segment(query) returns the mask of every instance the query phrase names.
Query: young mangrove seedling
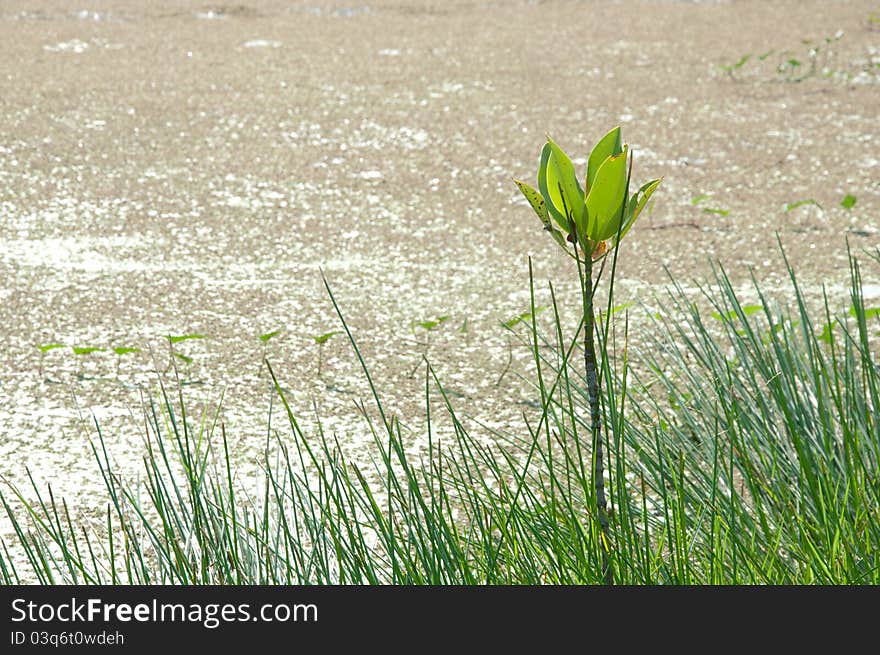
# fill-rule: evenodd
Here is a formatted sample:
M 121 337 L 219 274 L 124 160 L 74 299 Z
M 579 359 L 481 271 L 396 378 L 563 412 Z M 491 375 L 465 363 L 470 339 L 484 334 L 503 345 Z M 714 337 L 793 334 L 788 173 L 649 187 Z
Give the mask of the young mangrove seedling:
M 99 347 L 79 347 L 75 346 L 71 348 L 73 353 L 77 358 L 98 352 L 102 352 L 106 349 Z M 85 379 L 85 375 L 82 366 L 82 359 L 80 359 L 77 375 L 80 379 Z
M 282 333 L 282 329 L 277 329 L 258 336 L 258 337 L 262 345 L 262 355 L 259 374 L 258 375 L 262 373 L 262 362 L 266 361 L 268 356 L 268 342 L 275 337 Z
M 730 210 L 717 207 L 706 207 L 702 207 L 702 212 L 706 214 L 713 214 L 723 216 L 727 216 L 730 214 Z M 701 194 L 691 199 L 690 204 L 693 206 L 697 206 L 711 198 L 709 194 Z
M 174 350 L 175 345 L 186 341 L 207 338 L 205 334 L 187 334 L 185 335 L 166 335 L 169 345 L 169 364 L 163 372 L 166 373 L 175 365 L 175 358 L 187 364 L 193 363 L 193 358 Z
M 497 381 L 495 386 L 499 387 L 511 367 L 513 358 L 513 342 L 510 336 L 517 324 L 530 322 L 533 316 L 532 311 L 527 311 L 500 323 L 507 333 L 508 358 L 504 368 L 501 373 Z M 548 308 L 545 306 L 540 306 L 535 308 L 534 316 Z
M 660 183 L 659 179 L 648 181 L 629 197 L 632 164 L 628 145 L 622 144 L 620 127 L 615 127 L 594 146 L 588 158 L 583 188 L 570 159 L 549 136 L 542 150 L 538 174 L 538 190 L 518 180 L 513 180 L 537 215 L 545 229 L 566 254 L 575 260 L 579 276 L 583 313 L 584 337 L 584 366 L 588 390 L 593 451 L 593 482 L 597 514 L 601 531 L 603 572 L 606 584 L 613 584 L 614 578 L 608 557 L 611 547 L 607 506 L 605 494 L 602 429 L 597 356 L 594 339 L 595 324 L 593 263 L 613 251 L 616 264 L 617 246 L 632 226 Z M 612 264 L 609 297 L 610 308 L 615 268 Z
M 141 349 L 134 347 L 113 347 L 112 350 L 117 355 L 116 370 L 116 377 L 119 378 L 120 370 L 121 360 L 124 355 L 129 354 L 138 353 L 142 352 Z
M 800 207 L 807 206 L 813 206 L 817 207 L 820 211 L 824 212 L 822 205 L 812 198 L 807 198 L 787 203 L 784 207 L 784 212 L 790 212 Z
M 37 346 L 40 352 L 40 356 L 38 370 L 41 381 L 44 378 L 44 360 L 47 353 L 52 350 L 65 347 L 65 344 L 57 343 L 50 343 L 48 344 L 44 344 Z
M 318 347 L 318 357 L 317 376 L 320 378 L 322 370 L 322 355 L 324 344 L 334 336 L 340 333 L 339 331 L 331 331 L 320 335 L 312 337 L 317 345 Z
M 281 333 L 280 329 L 263 334 L 258 337 L 263 344 L 267 344 L 270 340 Z
M 451 318 L 449 315 L 442 315 L 432 320 L 416 321 L 411 321 L 411 330 L 414 336 L 416 335 L 416 329 L 419 328 L 425 331 L 425 339 L 424 343 L 420 344 L 423 348 L 422 353 L 422 359 L 418 361 L 408 377 L 413 378 L 415 373 L 419 368 L 423 360 L 427 360 L 430 343 L 430 333 Z
M 738 78 L 735 77 L 735 73 L 745 65 L 750 60 L 752 55 L 750 53 L 742 56 L 734 63 L 727 65 L 720 65 L 719 68 L 729 76 L 731 80 L 738 81 Z

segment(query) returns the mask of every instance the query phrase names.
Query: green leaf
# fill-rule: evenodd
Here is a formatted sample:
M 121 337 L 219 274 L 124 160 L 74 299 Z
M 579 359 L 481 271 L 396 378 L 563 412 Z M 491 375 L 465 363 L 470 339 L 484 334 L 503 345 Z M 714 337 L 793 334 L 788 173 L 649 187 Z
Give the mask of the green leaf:
M 703 208 L 703 213 L 724 216 L 730 215 L 730 210 L 719 208 Z
M 621 128 L 618 126 L 608 132 L 593 148 L 588 159 L 587 175 L 586 180 L 586 188 L 587 194 L 592 189 L 595 178 L 598 172 L 601 167 L 609 157 L 618 155 L 623 151 L 621 139 Z
M 542 222 L 544 229 L 548 231 L 559 246 L 568 254 L 573 257 L 574 255 L 570 252 L 565 235 L 555 228 L 552 223 L 547 205 L 542 195 L 528 185 L 518 180 L 513 180 L 522 193 L 526 198 Z M 568 232 L 568 228 L 566 228 L 566 235 Z
M 538 178 L 538 188 L 542 196 L 545 200 L 545 206 L 548 210 L 550 214 L 560 227 L 568 234 L 570 229 L 567 217 L 565 216 L 562 208 L 557 209 L 550 201 L 550 197 L 547 179 L 547 171 L 552 150 L 550 145 L 547 142 L 542 149 L 541 160 L 539 165 Z
M 545 230 L 552 230 L 552 225 L 546 203 L 542 195 L 532 187 L 525 183 L 515 179 L 514 182 L 525 197 L 541 221 Z
M 762 338 L 762 342 L 766 344 L 770 344 L 776 335 L 783 334 L 788 330 L 792 330 L 798 327 L 801 322 L 797 321 L 786 320 L 772 325 L 769 329 L 765 331 L 765 336 Z
M 585 234 L 593 242 L 603 241 L 617 234 L 619 223 L 621 219 L 621 208 L 625 199 L 626 175 L 626 167 L 628 155 L 628 147 L 624 145 L 624 150 L 618 155 L 609 157 L 598 170 L 586 202 L 587 213 L 587 224 Z
M 194 361 L 192 357 L 190 357 L 178 352 L 174 352 L 173 355 L 187 364 L 191 364 Z
M 691 199 L 690 204 L 694 206 L 699 204 L 711 196 L 708 194 L 701 194 Z
M 758 56 L 758 58 L 761 62 L 765 60 L 776 51 L 772 49 Z
M 740 308 L 744 316 L 750 316 L 764 310 L 763 305 L 745 305 Z M 716 312 L 711 313 L 711 316 L 717 320 L 730 320 L 738 318 L 738 313 L 736 310 L 732 310 L 723 315 Z
M 857 200 L 855 196 L 847 194 L 841 202 L 841 206 L 848 210 L 852 208 L 856 204 Z
M 619 237 L 615 242 L 621 241 L 628 231 L 632 226 L 642 211 L 647 205 L 654 192 L 660 185 L 662 179 L 656 179 L 648 182 L 632 195 L 627 207 L 625 222 Z
M 106 349 L 98 347 L 72 347 L 72 350 L 75 355 L 85 355 L 97 352 L 102 352 Z
M 57 343 L 51 343 L 49 344 L 39 345 L 38 348 L 42 353 L 48 352 L 54 349 L 61 348 L 65 347 L 65 344 Z
M 451 317 L 447 315 L 437 317 L 435 320 L 418 321 L 414 323 L 414 327 L 420 327 L 426 330 L 433 330 Z
M 787 61 L 787 64 L 793 68 L 795 68 L 801 66 L 801 62 L 799 60 L 792 58 Z
M 550 149 L 550 153 L 547 159 L 544 181 L 544 187 L 541 191 L 549 207 L 555 207 L 558 221 L 562 217 L 561 225 L 565 231 L 569 233 L 569 214 L 577 225 L 582 219 L 584 211 L 584 195 L 576 176 L 572 162 L 559 146 L 548 137 L 547 145 Z
M 536 316 L 547 309 L 547 306 L 537 306 L 535 309 L 534 314 L 530 311 L 526 311 L 503 322 L 502 321 L 502 326 L 508 329 L 512 329 L 517 323 L 524 322 L 531 322 L 533 316 Z
M 823 209 L 821 205 L 815 200 L 811 198 L 809 198 L 786 204 L 784 209 L 785 213 L 806 205 L 813 205 L 819 208 L 819 209 Z
M 312 336 L 316 344 L 321 345 L 327 342 L 331 338 L 336 335 L 340 333 L 340 331 L 332 331 L 316 336 Z
M 258 337 L 264 344 L 274 337 L 280 334 L 282 330 L 278 329 L 261 335 Z
M 751 54 L 746 54 L 741 57 L 732 67 L 733 70 L 737 70 L 743 66 L 748 62 L 751 57 Z
M 463 334 L 467 334 L 468 332 L 468 318 L 466 317 L 463 322 L 459 332 Z
M 628 302 L 623 304 L 612 307 L 608 315 L 613 315 L 621 311 L 623 311 L 635 305 L 635 302 Z M 603 318 L 607 315 L 605 311 L 600 311 L 599 316 Z
M 868 320 L 880 316 L 880 307 L 875 307 L 871 308 L 864 308 L 864 316 L 866 320 Z M 851 307 L 849 311 L 850 316 L 857 318 L 858 314 L 855 307 Z
M 199 339 L 203 339 L 207 338 L 206 335 L 200 334 L 189 334 L 185 335 L 165 335 L 172 345 L 178 343 L 188 340 Z
M 620 305 L 615 306 L 611 309 L 610 314 L 614 314 L 618 312 L 629 308 L 635 305 L 635 303 L 631 301 Z
M 830 344 L 832 343 L 833 336 L 832 332 L 834 327 L 837 325 L 838 321 L 835 319 L 830 323 L 826 324 L 821 334 L 817 338 L 821 341 Z
M 137 353 L 141 352 L 141 349 L 134 347 L 113 347 L 113 352 L 119 356 L 124 356 L 122 355 L 133 353 Z

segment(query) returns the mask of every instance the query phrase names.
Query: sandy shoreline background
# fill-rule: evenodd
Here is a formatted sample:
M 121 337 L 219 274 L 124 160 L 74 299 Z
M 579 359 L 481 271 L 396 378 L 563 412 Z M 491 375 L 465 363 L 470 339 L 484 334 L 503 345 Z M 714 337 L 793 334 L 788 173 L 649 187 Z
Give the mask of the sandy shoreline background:
M 527 257 L 533 255 L 537 279 L 569 287 L 570 267 L 544 236 L 510 182 L 511 175 L 532 178 L 545 131 L 575 154 L 618 122 L 636 151 L 636 177 L 665 176 L 654 210 L 629 236 L 621 260 L 621 297 L 649 303 L 648 290 L 664 280 L 663 266 L 683 281 L 706 278 L 708 258 L 719 258 L 744 285 L 751 266 L 769 289 L 784 293 L 785 277 L 772 234 L 778 230 L 803 279 L 818 294 L 823 281 L 843 306 L 846 238 L 856 250 L 880 245 L 880 148 L 878 144 L 880 29 L 869 21 L 873 2 L 367 2 L 150 3 L 148 8 L 124 2 L 40 3 L 12 1 L 0 5 L 0 475 L 21 484 L 26 467 L 86 510 L 99 481 L 87 446 L 93 412 L 120 467 L 135 474 L 143 452 L 142 395 L 156 392 L 151 347 L 161 368 L 167 364 L 166 334 L 205 334 L 179 346 L 194 362 L 180 366 L 188 398 L 213 406 L 225 392 L 223 419 L 236 457 L 247 470 L 264 444 L 269 392 L 260 357 L 268 354 L 296 409 L 310 419 L 314 400 L 327 428 L 357 457 L 367 436 L 353 403 L 368 392 L 349 347 L 339 335 L 325 345 L 320 380 L 313 336 L 339 328 L 318 271 L 324 269 L 390 406 L 412 425 L 416 445 L 423 414 L 423 379 L 409 376 L 422 351 L 410 323 L 445 315 L 452 317 L 431 336 L 429 355 L 462 410 L 499 429 L 517 429 L 532 395 L 513 373 L 526 370 L 527 352 L 518 348 L 513 372 L 495 384 L 507 361 L 507 339 L 499 324 L 528 306 Z M 824 64 L 835 73 L 790 83 L 775 72 L 775 55 L 760 64 L 753 57 L 773 49 L 807 61 L 805 39 L 821 42 L 843 30 Z M 77 357 L 69 349 L 47 352 L 41 380 L 37 345 L 57 342 L 79 347 L 140 347 L 145 353 L 126 355 L 116 376 L 116 356 L 107 352 Z M 718 69 L 754 54 L 732 79 Z M 784 205 L 809 198 L 822 204 L 785 212 Z M 875 268 L 868 268 L 868 290 L 880 297 Z M 257 336 L 280 328 L 283 332 L 264 347 Z M 851 211 L 838 206 L 846 193 L 858 197 Z

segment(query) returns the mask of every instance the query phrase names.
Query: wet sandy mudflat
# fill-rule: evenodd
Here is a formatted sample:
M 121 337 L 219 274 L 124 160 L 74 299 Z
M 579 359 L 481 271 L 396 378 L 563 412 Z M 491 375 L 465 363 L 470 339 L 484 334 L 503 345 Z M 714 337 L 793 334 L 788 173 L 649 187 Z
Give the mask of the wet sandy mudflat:
M 340 328 L 320 277 L 323 268 L 389 406 L 411 428 L 414 453 L 423 439 L 424 379 L 410 373 L 422 357 L 424 335 L 412 322 L 450 316 L 430 337 L 428 354 L 460 412 L 496 429 L 522 431 L 522 413 L 534 414 L 534 394 L 516 373 L 528 374 L 528 351 L 517 347 L 513 370 L 497 385 L 507 361 L 507 335 L 498 323 L 528 309 L 528 255 L 533 258 L 541 305 L 547 303 L 546 280 L 556 282 L 569 326 L 575 314 L 573 269 L 542 232 L 509 178 L 533 178 L 545 131 L 583 160 L 587 146 L 618 122 L 636 151 L 636 178 L 665 176 L 652 212 L 631 232 L 621 253 L 619 294 L 638 303 L 631 316 L 658 310 L 649 291 L 666 280 L 664 267 L 683 282 L 707 279 L 709 259 L 718 258 L 745 291 L 749 268 L 784 304 L 788 291 L 773 232 L 777 229 L 810 294 L 817 298 L 823 281 L 834 299 L 846 306 L 846 239 L 856 251 L 880 245 L 880 24 L 869 21 L 876 2 L 474 1 L 258 2 L 224 5 L 199 2 L 7 2 L 0 4 L 0 475 L 21 484 L 27 467 L 83 511 L 93 510 L 100 479 L 89 452 L 93 413 L 121 470 L 134 476 L 144 451 L 143 399 L 156 396 L 157 373 L 169 363 L 167 335 L 206 335 L 176 345 L 192 362 L 176 359 L 192 415 L 224 398 L 221 416 L 237 464 L 250 471 L 266 439 L 270 390 L 261 358 L 267 355 L 307 427 L 317 413 L 354 458 L 368 455 L 368 433 L 354 403 L 369 393 L 349 345 L 339 334 L 323 345 L 321 376 L 313 337 Z M 76 356 L 70 347 L 140 348 L 120 358 L 109 350 Z M 867 266 L 868 293 L 880 296 L 875 267 Z M 41 372 L 39 344 L 66 344 L 45 354 Z M 753 56 L 731 75 L 718 68 Z M 848 193 L 858 199 L 849 211 L 839 204 Z M 808 199 L 813 203 L 785 212 L 786 204 Z M 281 333 L 263 345 L 258 336 L 277 330 Z M 805 38 L 822 46 L 814 58 Z

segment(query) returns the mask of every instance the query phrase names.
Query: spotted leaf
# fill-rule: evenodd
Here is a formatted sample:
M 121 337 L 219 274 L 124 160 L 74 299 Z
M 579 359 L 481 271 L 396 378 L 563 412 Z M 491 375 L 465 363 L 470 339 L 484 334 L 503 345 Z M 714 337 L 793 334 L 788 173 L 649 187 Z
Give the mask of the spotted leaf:
M 514 182 L 520 191 L 529 203 L 541 221 L 545 229 L 552 230 L 552 224 L 546 204 L 542 195 L 532 187 L 525 183 L 515 179 Z

